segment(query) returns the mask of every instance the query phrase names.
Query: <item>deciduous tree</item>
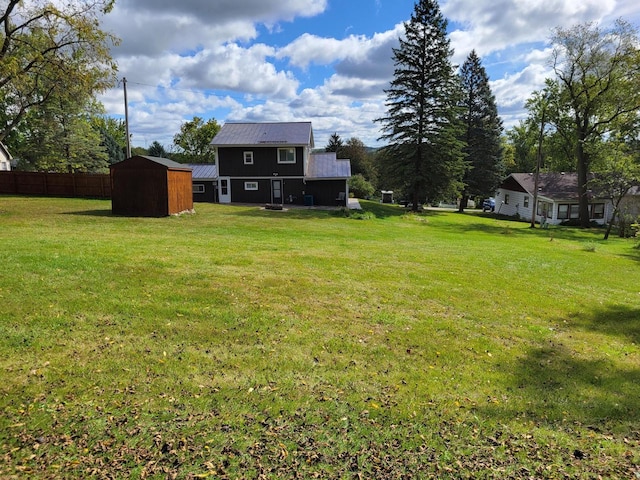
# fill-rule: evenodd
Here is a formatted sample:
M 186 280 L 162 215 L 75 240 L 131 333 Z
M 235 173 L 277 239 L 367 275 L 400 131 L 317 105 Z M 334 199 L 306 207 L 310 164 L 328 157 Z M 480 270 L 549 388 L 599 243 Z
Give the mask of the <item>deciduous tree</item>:
M 597 192 L 599 196 L 611 199 L 614 208 L 604 236 L 604 240 L 608 239 L 612 227 L 620 213 L 620 205 L 626 194 L 630 191 L 632 187 L 640 185 L 640 166 L 637 159 L 634 159 L 628 147 L 621 143 L 612 140 L 608 142 L 610 154 L 601 164 L 599 169 L 588 183 L 588 189 Z
M 59 97 L 71 87 L 80 88 L 91 96 L 112 86 L 115 80 L 116 66 L 110 55 L 110 45 L 117 43 L 117 39 L 99 28 L 99 17 L 112 9 L 115 0 L 79 0 L 64 3 L 41 0 L 7 0 L 0 9 L 0 114 L 0 141 L 4 139 L 20 122 L 33 107 L 45 105 L 54 98 Z
M 205 122 L 202 118 L 196 116 L 191 121 L 183 123 L 179 133 L 174 136 L 174 144 L 179 147 L 182 158 L 189 163 L 215 163 L 214 149 L 211 145 L 211 141 L 220 130 L 220 126 L 216 120 L 212 118 Z
M 636 30 L 627 22 L 619 19 L 611 29 L 605 30 L 592 23 L 583 24 L 567 29 L 557 28 L 551 39 L 553 46 L 552 63 L 559 87 L 558 108 L 570 117 L 578 178 L 579 209 L 581 226 L 586 227 L 590 225 L 587 183 L 591 169 L 594 150 L 603 137 L 610 134 L 613 126 L 625 123 L 625 117 L 635 120 L 640 106 L 640 56 L 638 48 L 639 40 Z

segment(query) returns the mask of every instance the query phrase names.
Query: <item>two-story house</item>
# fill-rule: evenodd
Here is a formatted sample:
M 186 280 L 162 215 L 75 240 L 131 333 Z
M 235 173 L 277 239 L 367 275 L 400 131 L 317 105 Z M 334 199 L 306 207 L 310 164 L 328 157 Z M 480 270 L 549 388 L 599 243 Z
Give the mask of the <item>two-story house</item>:
M 336 158 L 336 153 L 313 154 L 314 142 L 311 122 L 282 122 L 278 123 L 225 123 L 211 143 L 217 159 L 218 187 L 218 198 L 221 203 L 252 203 L 326 205 L 346 204 L 348 196 L 348 180 L 351 175 L 350 161 Z

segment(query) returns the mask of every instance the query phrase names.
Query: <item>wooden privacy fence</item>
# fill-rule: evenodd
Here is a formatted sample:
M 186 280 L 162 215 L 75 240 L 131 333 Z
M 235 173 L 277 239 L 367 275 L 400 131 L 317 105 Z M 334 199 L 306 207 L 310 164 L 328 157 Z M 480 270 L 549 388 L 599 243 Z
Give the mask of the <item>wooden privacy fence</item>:
M 17 194 L 72 197 L 111 198 L 111 183 L 109 174 L 87 174 L 77 173 L 73 174 L 9 171 L 0 173 L 0 194 Z

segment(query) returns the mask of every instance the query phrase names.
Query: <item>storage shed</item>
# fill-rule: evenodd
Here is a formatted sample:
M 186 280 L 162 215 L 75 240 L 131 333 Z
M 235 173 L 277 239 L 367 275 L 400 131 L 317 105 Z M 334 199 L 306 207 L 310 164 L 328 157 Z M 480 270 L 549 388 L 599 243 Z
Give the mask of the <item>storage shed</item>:
M 138 155 L 112 165 L 110 169 L 112 192 L 112 213 L 120 215 L 154 217 L 166 216 L 192 210 L 193 206 L 192 183 L 192 172 L 189 167 L 165 158 Z

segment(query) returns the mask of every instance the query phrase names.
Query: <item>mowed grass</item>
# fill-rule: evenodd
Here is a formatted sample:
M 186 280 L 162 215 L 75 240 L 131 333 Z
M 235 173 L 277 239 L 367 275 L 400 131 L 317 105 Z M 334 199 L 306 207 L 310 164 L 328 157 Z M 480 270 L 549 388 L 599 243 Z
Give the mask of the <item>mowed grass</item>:
M 634 240 L 600 240 L 603 232 L 554 227 L 542 230 L 476 213 L 433 211 L 415 216 L 397 207 L 362 201 L 365 213 L 314 210 L 264 211 L 258 207 L 196 204 L 196 214 L 156 219 L 111 216 L 109 201 L 1 196 L 0 211 L 0 478 L 613 478 L 640 477 L 640 253 Z

